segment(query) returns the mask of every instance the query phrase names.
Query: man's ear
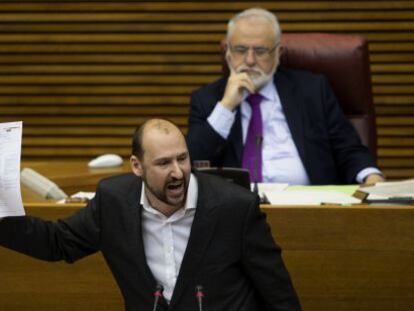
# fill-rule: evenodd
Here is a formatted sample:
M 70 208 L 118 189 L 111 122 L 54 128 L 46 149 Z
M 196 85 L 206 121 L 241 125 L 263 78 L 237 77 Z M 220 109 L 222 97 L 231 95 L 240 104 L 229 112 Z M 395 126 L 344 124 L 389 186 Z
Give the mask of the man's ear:
M 236 73 L 232 66 L 231 65 L 231 57 L 230 52 L 227 48 L 225 55 L 225 59 L 227 63 L 227 65 L 229 72 L 230 75 Z
M 140 176 L 142 176 L 142 172 L 143 172 L 141 161 L 134 155 L 133 154 L 130 158 L 130 161 L 131 169 L 135 175 Z

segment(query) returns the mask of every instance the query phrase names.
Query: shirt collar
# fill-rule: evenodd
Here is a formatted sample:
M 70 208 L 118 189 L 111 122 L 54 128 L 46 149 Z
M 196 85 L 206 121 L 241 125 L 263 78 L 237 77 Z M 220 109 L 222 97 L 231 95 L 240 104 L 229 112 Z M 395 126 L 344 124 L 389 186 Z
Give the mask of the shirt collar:
M 198 192 L 198 188 L 197 179 L 193 173 L 191 173 L 190 178 L 189 184 L 188 188 L 186 201 L 184 207 L 184 211 L 187 211 L 195 209 L 197 204 Z M 146 183 L 142 182 L 141 193 L 140 203 L 143 207 L 143 208 L 152 213 L 159 213 L 158 211 L 151 207 L 145 193 L 145 184 Z

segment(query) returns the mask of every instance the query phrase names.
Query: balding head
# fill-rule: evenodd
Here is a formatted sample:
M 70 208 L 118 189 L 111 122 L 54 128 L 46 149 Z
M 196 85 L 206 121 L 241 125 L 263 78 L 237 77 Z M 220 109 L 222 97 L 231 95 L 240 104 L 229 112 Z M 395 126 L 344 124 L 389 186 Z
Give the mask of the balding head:
M 137 128 L 133 136 L 132 145 L 132 155 L 135 155 L 138 159 L 142 159 L 144 154 L 146 137 L 148 136 L 151 137 L 155 134 L 162 134 L 166 136 L 173 135 L 177 135 L 181 137 L 185 141 L 184 136 L 178 127 L 171 122 L 167 120 L 163 119 L 149 119 L 142 124 L 139 128 Z

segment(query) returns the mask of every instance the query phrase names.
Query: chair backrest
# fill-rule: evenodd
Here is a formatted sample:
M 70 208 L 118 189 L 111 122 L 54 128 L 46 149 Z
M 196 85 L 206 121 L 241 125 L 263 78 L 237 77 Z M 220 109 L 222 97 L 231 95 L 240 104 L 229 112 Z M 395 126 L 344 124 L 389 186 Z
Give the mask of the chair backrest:
M 359 134 L 363 143 L 368 146 L 374 156 L 376 156 L 377 141 L 376 136 L 375 114 L 372 97 L 369 57 L 367 41 L 360 36 L 336 34 L 310 33 L 289 33 L 282 35 L 282 42 L 283 52 L 281 58 L 281 64 L 287 68 L 306 70 L 325 75 L 329 81 L 345 114 L 354 126 Z M 223 72 L 228 72 L 227 64 L 224 60 L 225 39 L 222 43 L 223 59 Z

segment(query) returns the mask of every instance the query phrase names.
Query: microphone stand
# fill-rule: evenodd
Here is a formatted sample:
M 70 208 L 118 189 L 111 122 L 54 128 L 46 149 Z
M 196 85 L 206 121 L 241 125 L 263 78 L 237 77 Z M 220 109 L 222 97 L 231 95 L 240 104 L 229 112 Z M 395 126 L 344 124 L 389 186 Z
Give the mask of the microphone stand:
M 164 288 L 163 287 L 161 284 L 157 284 L 155 290 L 155 292 L 153 294 L 155 298 L 154 299 L 153 311 L 156 311 L 157 309 L 158 303 L 161 296 L 162 298 Z
M 261 148 L 263 138 L 261 135 L 257 135 L 256 138 L 255 150 L 254 167 L 254 177 L 253 175 L 254 181 L 253 192 L 258 195 L 261 196 L 259 195 L 258 184 L 257 180 L 258 178 L 258 157 L 260 149 L 258 148 Z
M 203 287 L 201 285 L 197 285 L 195 289 L 196 289 L 196 293 L 195 295 L 198 302 L 199 311 L 201 311 L 203 310 L 202 305 L 202 301 L 205 295 L 204 295 L 203 291 Z

